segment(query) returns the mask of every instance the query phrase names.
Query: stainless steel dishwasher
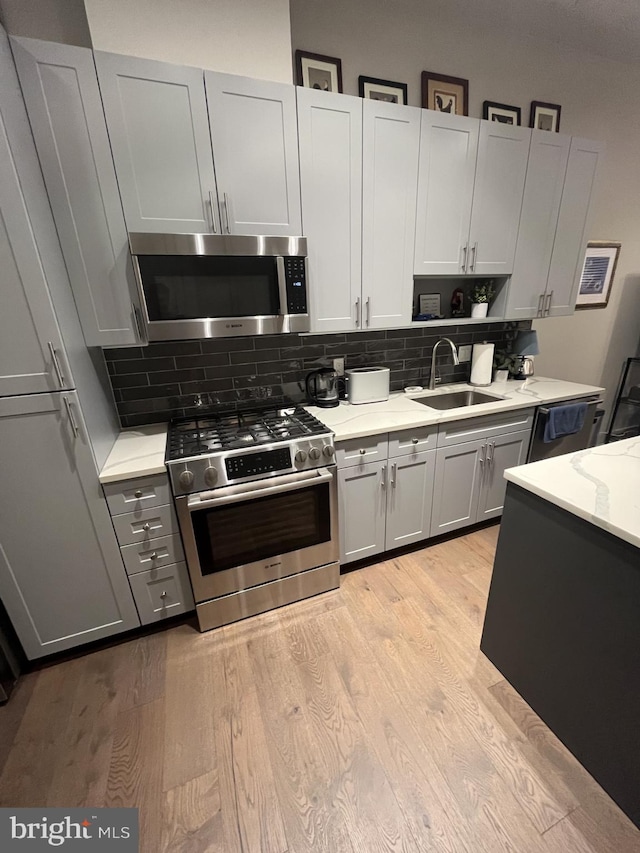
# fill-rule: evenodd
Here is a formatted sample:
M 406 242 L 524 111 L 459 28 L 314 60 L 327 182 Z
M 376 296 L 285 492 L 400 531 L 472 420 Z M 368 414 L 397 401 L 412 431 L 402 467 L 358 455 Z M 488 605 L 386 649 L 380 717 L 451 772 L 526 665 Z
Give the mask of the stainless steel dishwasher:
M 590 445 L 593 426 L 597 408 L 603 401 L 597 396 L 559 401 L 538 407 L 535 414 L 527 461 L 531 462 L 565 454 L 586 448 Z M 577 433 L 561 437 L 548 443 L 544 443 L 544 433 L 550 410 L 556 407 L 579 402 L 587 402 L 587 410 L 582 429 Z

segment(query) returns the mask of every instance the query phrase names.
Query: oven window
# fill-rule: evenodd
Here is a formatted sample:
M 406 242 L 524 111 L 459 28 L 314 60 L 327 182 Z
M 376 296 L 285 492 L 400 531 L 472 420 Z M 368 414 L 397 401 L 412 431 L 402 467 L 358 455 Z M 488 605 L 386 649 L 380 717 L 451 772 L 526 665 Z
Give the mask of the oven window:
M 192 513 L 192 520 L 202 574 L 207 575 L 329 541 L 331 536 L 330 501 L 329 484 L 325 483 L 282 494 L 264 497 Z
M 280 305 L 275 257 L 157 256 L 137 256 L 149 319 L 153 321 L 273 315 L 280 314 Z

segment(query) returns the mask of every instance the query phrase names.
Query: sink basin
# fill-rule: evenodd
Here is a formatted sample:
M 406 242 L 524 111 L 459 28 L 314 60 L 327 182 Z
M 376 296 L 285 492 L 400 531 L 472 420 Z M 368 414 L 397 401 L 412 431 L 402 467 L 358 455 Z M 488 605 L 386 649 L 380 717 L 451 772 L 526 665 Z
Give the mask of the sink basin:
M 415 402 L 419 403 L 430 408 L 441 410 L 445 410 L 465 407 L 503 400 L 503 397 L 498 396 L 474 390 L 466 390 L 462 391 L 448 392 L 423 398 L 414 398 Z

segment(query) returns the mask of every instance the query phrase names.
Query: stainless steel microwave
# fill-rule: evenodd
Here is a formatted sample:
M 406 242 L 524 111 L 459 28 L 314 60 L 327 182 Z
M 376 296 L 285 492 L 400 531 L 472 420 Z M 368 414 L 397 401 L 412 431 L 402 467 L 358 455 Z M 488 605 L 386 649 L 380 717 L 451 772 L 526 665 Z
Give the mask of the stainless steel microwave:
M 144 331 L 148 341 L 158 341 L 306 332 L 310 329 L 308 308 L 306 238 L 297 237 L 185 234 L 129 233 L 129 240 L 141 303 Z

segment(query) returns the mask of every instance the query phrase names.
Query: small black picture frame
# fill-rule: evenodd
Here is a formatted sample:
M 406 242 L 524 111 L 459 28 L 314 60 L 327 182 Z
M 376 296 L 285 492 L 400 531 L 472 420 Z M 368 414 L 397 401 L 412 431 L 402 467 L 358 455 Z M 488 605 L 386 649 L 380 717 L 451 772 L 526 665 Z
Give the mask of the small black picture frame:
M 359 93 L 360 97 L 386 102 L 407 105 L 407 93 L 408 89 L 407 84 L 364 76 L 359 76 Z
M 341 59 L 323 55 L 296 50 L 295 55 L 297 85 L 325 91 L 342 93 L 343 89 Z
M 503 104 L 497 102 L 483 101 L 483 119 L 487 120 L 496 121 L 500 123 L 516 126 L 521 126 L 521 109 L 520 107 Z
M 559 132 L 560 122 L 561 106 L 556 104 L 548 103 L 544 102 L 532 101 L 531 104 L 529 127 L 536 129 L 554 132 Z

